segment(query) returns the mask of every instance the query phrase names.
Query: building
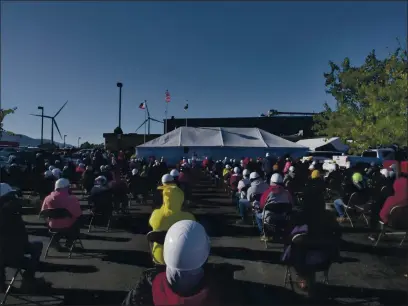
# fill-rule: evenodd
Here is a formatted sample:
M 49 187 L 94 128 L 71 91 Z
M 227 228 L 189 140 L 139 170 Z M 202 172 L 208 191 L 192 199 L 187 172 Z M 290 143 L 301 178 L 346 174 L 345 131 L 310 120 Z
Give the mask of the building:
M 187 126 L 192 127 L 256 127 L 278 136 L 284 137 L 285 136 L 299 134 L 303 138 L 311 138 L 315 135 L 312 130 L 313 122 L 313 117 L 310 115 L 304 115 L 302 116 L 291 116 L 253 117 L 219 118 L 187 118 Z M 186 126 L 186 118 L 173 118 L 167 120 L 168 132 L 182 126 Z
M 131 133 L 127 134 L 122 134 L 118 139 L 118 135 L 113 133 L 104 133 L 103 136 L 105 140 L 105 149 L 112 151 L 117 151 L 118 149 L 129 150 L 133 151 L 135 148 L 137 146 L 144 143 L 144 134 Z M 160 134 L 151 134 L 146 136 L 146 142 L 161 136 Z

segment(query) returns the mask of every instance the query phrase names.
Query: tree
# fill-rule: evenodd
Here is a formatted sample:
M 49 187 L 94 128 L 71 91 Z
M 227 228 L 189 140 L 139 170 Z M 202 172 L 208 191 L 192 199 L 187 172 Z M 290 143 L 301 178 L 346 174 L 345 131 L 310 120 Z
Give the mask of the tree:
M 119 135 L 119 134 L 123 134 L 123 131 L 122 130 L 119 126 L 114 129 L 114 134 Z
M 102 148 L 105 146 L 102 144 L 92 144 L 87 141 L 85 142 L 80 145 L 80 149 L 89 149 Z
M 359 67 L 352 67 L 349 59 L 345 58 L 340 66 L 329 61 L 331 71 L 323 74 L 326 80 L 326 92 L 331 94 L 337 101 L 333 110 L 326 102 L 324 106 L 324 111 L 314 117 L 314 129 L 318 134 L 330 137 L 340 137 L 343 141 L 354 140 L 350 144 L 351 152 L 359 152 L 368 148 L 383 145 L 397 144 L 406 147 L 408 139 L 407 135 L 408 69 L 407 51 L 399 47 L 384 60 L 378 60 L 374 50 L 366 57 L 364 64 Z
M 17 110 L 16 106 L 15 108 L 5 109 L 0 109 L 0 138 L 4 131 L 3 126 L 3 121 L 6 116 L 10 114 L 12 114 Z

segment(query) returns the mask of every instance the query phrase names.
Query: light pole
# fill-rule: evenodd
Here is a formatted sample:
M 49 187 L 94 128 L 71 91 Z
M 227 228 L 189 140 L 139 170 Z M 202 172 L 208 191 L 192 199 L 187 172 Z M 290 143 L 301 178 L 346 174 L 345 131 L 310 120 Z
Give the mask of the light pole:
M 122 89 L 123 85 L 120 81 L 119 83 L 118 81 L 117 86 L 119 89 L 119 124 L 119 128 L 121 128 L 121 101 Z
M 64 135 L 64 146 L 63 146 L 65 149 L 66 145 L 66 136 L 68 135 Z
M 43 145 L 43 135 L 44 119 L 44 107 L 40 106 L 38 106 L 38 109 L 41 110 L 41 145 Z
M 80 146 L 80 141 L 81 137 L 78 137 L 78 149 Z

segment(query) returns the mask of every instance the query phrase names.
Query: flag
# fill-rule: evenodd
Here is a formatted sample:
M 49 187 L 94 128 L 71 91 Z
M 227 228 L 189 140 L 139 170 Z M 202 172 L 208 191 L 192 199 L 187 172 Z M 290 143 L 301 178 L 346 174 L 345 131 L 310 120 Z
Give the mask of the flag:
M 144 103 L 140 103 L 139 108 L 141 109 L 145 109 L 146 108 L 146 104 L 143 102 Z
M 170 103 L 171 99 L 171 98 L 170 94 L 168 90 L 166 90 L 165 95 L 165 101 L 166 103 Z
M 188 104 L 185 104 L 184 109 L 186 112 L 188 109 Z

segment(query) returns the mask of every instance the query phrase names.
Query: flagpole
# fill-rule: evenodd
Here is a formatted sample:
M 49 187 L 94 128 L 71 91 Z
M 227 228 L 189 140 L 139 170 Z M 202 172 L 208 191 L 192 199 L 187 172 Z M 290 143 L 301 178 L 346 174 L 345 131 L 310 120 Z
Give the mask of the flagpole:
M 185 109 L 186 112 L 185 125 L 187 128 L 187 109 Z M 186 105 L 188 108 L 188 100 L 186 100 L 187 104 Z
M 165 112 L 165 135 L 167 132 L 167 120 L 168 116 L 167 118 L 168 114 L 168 102 L 164 102 L 166 103 Z
M 146 136 L 147 120 L 147 103 L 146 103 L 147 101 L 145 100 L 145 118 L 144 133 L 144 143 L 146 143 Z

